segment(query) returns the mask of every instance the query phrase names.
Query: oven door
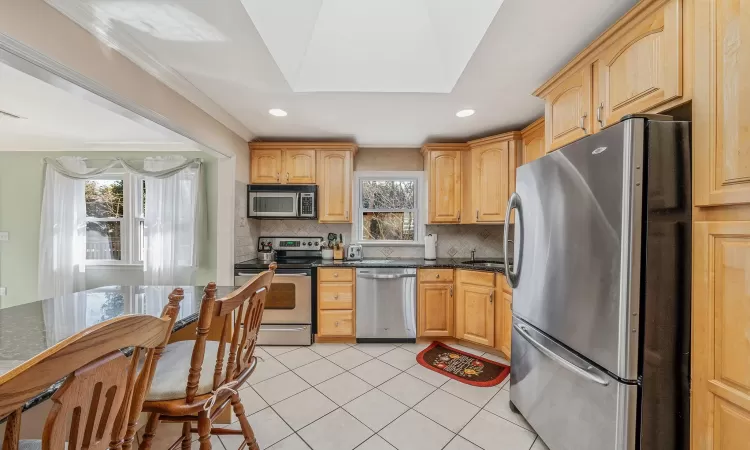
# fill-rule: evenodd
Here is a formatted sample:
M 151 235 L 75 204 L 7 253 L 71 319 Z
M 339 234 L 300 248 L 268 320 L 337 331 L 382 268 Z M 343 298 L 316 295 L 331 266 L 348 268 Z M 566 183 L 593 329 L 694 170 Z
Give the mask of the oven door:
M 266 217 L 270 218 L 293 217 L 299 217 L 299 193 L 291 192 L 248 192 L 248 217 Z
M 277 269 L 269 292 L 266 301 L 258 343 L 262 345 L 310 345 L 312 338 L 312 278 L 310 269 Z M 246 271 L 238 271 L 235 277 L 235 285 L 240 286 L 255 277 L 262 270 L 248 270 Z

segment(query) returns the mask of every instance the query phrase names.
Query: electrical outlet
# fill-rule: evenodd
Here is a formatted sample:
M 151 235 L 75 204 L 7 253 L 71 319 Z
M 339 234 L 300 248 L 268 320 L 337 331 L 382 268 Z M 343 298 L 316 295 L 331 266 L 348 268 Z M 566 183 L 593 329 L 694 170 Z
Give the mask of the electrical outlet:
M 0 296 L 6 296 L 7 294 L 7 288 L 5 287 L 0 287 Z
M 7 232 L 0 232 L 0 241 L 9 241 L 9 233 Z

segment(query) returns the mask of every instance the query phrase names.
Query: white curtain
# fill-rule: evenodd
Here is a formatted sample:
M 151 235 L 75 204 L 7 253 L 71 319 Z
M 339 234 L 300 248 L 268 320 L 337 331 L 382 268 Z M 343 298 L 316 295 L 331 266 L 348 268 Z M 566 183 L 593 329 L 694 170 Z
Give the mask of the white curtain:
M 85 289 L 86 231 L 86 216 L 84 194 L 86 180 L 67 177 L 51 166 L 46 164 L 42 206 L 39 251 L 38 296 L 42 299 L 60 296 Z M 68 172 L 84 175 L 89 171 L 83 158 L 75 157 L 61 157 L 56 160 Z
M 146 207 L 144 223 L 144 236 L 146 244 L 146 255 L 144 263 L 144 285 L 194 285 L 198 263 L 198 247 L 200 195 L 200 164 L 192 164 L 169 177 L 155 178 L 148 173 L 162 173 L 186 164 L 185 158 L 178 156 L 147 158 L 144 162 L 142 173 L 146 176 Z

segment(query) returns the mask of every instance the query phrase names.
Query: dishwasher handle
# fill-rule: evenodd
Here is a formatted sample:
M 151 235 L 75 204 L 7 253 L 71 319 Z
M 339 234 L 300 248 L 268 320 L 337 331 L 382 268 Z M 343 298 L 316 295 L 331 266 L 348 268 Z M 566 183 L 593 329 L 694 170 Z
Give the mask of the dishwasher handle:
M 407 274 L 380 275 L 361 274 L 357 274 L 357 278 L 372 279 L 390 279 L 411 278 L 415 278 L 417 274 L 412 274 L 407 273 Z

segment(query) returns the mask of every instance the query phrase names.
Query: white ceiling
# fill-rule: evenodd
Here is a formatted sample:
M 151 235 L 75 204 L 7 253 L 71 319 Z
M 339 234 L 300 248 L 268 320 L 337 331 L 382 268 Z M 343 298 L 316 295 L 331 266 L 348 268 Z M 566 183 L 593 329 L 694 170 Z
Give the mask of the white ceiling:
M 89 30 L 116 46 L 120 51 L 201 106 L 207 96 L 246 127 L 244 131 L 222 119 L 215 111 L 207 111 L 245 137 L 312 139 L 355 139 L 361 146 L 412 147 L 431 141 L 472 138 L 522 127 L 543 114 L 543 102 L 530 94 L 638 0 L 211 0 L 45 0 Z M 284 119 L 268 115 L 269 108 L 281 108 L 290 113 Z M 476 115 L 463 119 L 455 117 L 457 110 L 475 108 Z
M 473 0 L 470 5 L 452 0 L 284 0 L 278 1 L 256 0 L 241 0 L 251 19 L 293 92 L 405 92 L 450 93 L 495 15 L 503 0 Z
M 0 64 L 0 110 L 23 118 L 15 119 L 0 115 L 0 151 L 41 150 L 85 150 L 89 151 L 104 150 L 171 150 L 175 149 L 188 150 L 185 145 L 164 134 L 156 132 L 134 121 L 81 99 L 67 92 L 4 64 Z

